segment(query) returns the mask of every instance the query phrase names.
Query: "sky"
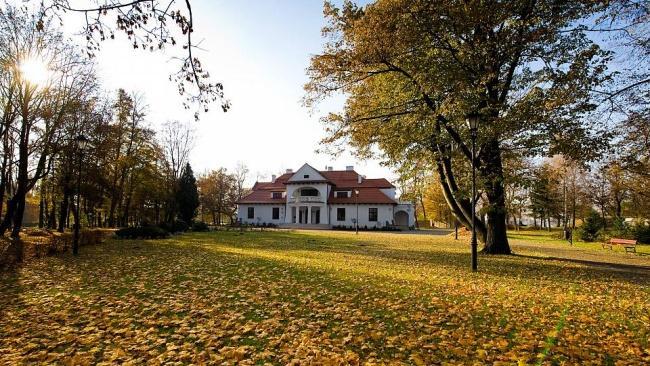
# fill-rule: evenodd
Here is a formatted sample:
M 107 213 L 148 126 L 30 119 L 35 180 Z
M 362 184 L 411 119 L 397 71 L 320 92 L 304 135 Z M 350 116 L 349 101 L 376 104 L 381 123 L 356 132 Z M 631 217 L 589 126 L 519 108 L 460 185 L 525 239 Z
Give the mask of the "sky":
M 168 49 L 165 53 L 134 50 L 123 36 L 105 43 L 97 57 L 97 70 L 105 90 L 111 92 L 119 88 L 143 94 L 148 107 L 148 122 L 157 130 L 165 121 L 176 119 L 190 122 L 195 129 L 196 141 L 190 160 L 195 172 L 203 172 L 221 167 L 231 170 L 241 161 L 250 169 L 249 185 L 257 179 L 264 180 L 289 168 L 296 170 L 305 162 L 318 169 L 324 169 L 327 164 L 341 170 L 352 164 L 358 172 L 369 177 L 385 177 L 392 180 L 397 177 L 376 160 L 358 161 L 349 152 L 337 157 L 326 154 L 318 154 L 319 142 L 325 135 L 324 127 L 318 119 L 328 111 L 341 109 L 343 97 L 323 104 L 315 114 L 301 105 L 310 57 L 322 49 L 321 29 L 324 23 L 321 0 L 275 0 L 259 1 L 193 0 L 195 42 L 201 42 L 198 55 L 214 80 L 223 82 L 226 96 L 232 102 L 232 108 L 224 114 L 217 103 L 208 113 L 203 113 L 198 122 L 194 122 L 193 110 L 185 111 L 182 106 L 183 98 L 179 96 L 174 83 L 168 80 L 169 73 L 179 69 L 171 57 L 184 55 L 181 48 Z

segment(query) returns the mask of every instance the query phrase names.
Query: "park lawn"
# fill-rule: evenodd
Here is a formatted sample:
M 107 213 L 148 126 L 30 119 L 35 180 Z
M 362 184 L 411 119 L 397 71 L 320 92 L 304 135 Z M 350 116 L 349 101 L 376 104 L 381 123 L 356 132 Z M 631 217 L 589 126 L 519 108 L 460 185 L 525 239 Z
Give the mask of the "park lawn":
M 0 364 L 35 362 L 80 364 L 106 362 L 158 363 L 277 364 L 464 364 L 638 364 L 650 362 L 650 256 L 607 251 L 594 245 L 579 243 L 572 247 L 541 232 L 511 233 L 514 256 L 479 256 L 479 273 L 470 273 L 467 241 L 444 236 L 385 233 L 359 233 L 323 231 L 269 232 L 198 232 L 158 241 L 111 240 L 101 245 L 84 247 L 79 258 L 66 255 L 33 261 L 14 272 L 2 274 L 0 285 Z

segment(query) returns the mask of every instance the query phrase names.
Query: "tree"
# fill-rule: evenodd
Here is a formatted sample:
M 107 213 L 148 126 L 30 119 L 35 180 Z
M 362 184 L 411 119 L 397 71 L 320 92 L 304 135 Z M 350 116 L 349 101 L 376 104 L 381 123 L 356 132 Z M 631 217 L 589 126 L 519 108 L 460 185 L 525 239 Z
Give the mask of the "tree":
M 246 180 L 250 171 L 248 167 L 242 162 L 238 162 L 236 166 L 234 171 L 234 175 L 236 183 L 237 195 L 237 200 L 241 199 L 247 192 L 244 186 Z
M 453 223 L 451 216 L 452 214 L 446 203 L 444 195 L 439 184 L 433 178 L 433 174 L 426 180 L 423 189 L 422 205 L 428 214 L 430 219 L 440 222 L 447 223 L 450 227 Z
M 56 138 L 70 138 L 59 134 L 63 126 L 70 120 L 80 99 L 93 91 L 96 85 L 91 64 L 81 58 L 78 51 L 66 42 L 59 31 L 40 32 L 39 28 L 43 27 L 43 21 L 32 16 L 26 10 L 7 7 L 0 15 L 0 56 L 7 67 L 1 71 L 5 73 L 3 85 L 4 137 L 5 169 L 15 166 L 15 186 L 0 225 L 0 233 L 4 234 L 12 226 L 11 236 L 15 238 L 19 237 L 25 208 L 25 197 L 47 173 L 48 165 L 51 156 L 56 153 L 53 149 Z M 9 179 L 9 172 L 5 170 L 2 179 Z M 0 184 L 7 189 L 7 182 Z
M 400 175 L 398 181 L 402 194 L 401 199 L 413 202 L 415 211 L 414 214 L 416 218 L 416 227 L 418 227 L 418 220 L 422 219 L 426 221 L 430 218 L 427 215 L 427 206 L 424 201 L 425 190 L 429 187 L 425 177 L 429 176 L 431 172 L 424 164 L 401 164 L 398 169 Z M 443 222 L 447 220 L 439 220 Z M 436 219 L 440 219 L 438 216 Z
M 178 182 L 178 190 L 176 193 L 176 201 L 179 214 L 179 218 L 189 224 L 191 223 L 197 212 L 197 210 L 200 204 L 198 191 L 195 177 L 194 177 L 193 172 L 189 163 L 187 163 L 184 168 Z
M 552 226 L 551 219 L 557 217 L 557 226 L 560 226 L 563 215 L 563 187 L 561 183 L 561 176 L 555 172 L 552 166 L 549 162 L 545 162 L 534 170 L 530 190 L 530 200 L 531 208 L 534 218 L 540 217 L 540 226 L 545 227 L 550 231 Z
M 487 218 L 487 226 L 477 219 L 478 238 L 484 243 L 484 253 L 510 253 L 506 230 L 506 212 L 503 165 L 504 149 L 517 150 L 529 155 L 562 153 L 570 157 L 579 156 L 587 160 L 597 157 L 608 136 L 604 127 L 597 118 L 587 118 L 597 108 L 593 101 L 595 88 L 607 82 L 606 66 L 610 56 L 589 39 L 582 28 L 569 30 L 573 24 L 603 10 L 603 3 L 588 1 L 529 1 L 488 2 L 474 1 L 464 3 L 417 0 L 379 0 L 362 8 L 346 1 L 341 10 L 327 1 L 324 10 L 328 23 L 323 31 L 327 41 L 322 53 L 312 57 L 305 101 L 308 107 L 335 94 L 342 93 L 348 97 L 342 113 L 333 113 L 325 117 L 330 134 L 324 143 L 346 140 L 363 156 L 370 156 L 378 148 L 388 161 L 402 161 L 404 154 L 434 163 L 449 207 L 459 221 L 467 227 L 471 226 L 470 207 L 471 197 L 458 184 L 457 178 L 467 172 L 467 164 L 458 164 L 457 158 L 471 163 L 469 132 L 465 124 L 467 114 L 478 113 L 480 125 L 475 163 Z
M 224 167 L 216 170 L 211 171 L 200 177 L 197 183 L 200 191 L 200 199 L 202 212 L 208 212 L 212 217 L 212 225 L 218 225 L 222 224 L 222 216 L 228 217 L 231 223 L 235 221 L 236 202 L 239 198 L 239 191 L 238 172 L 230 175 Z
M 39 0 L 40 14 L 37 25 L 40 31 L 45 30 L 47 23 L 44 19 L 56 17 L 63 21 L 64 14 L 81 14 L 85 22 L 81 29 L 87 40 L 86 53 L 92 58 L 100 48 L 101 43 L 109 39 L 115 39 L 117 33 L 123 33 L 131 43 L 133 48 L 148 51 L 163 50 L 180 42 L 186 56 L 173 58 L 180 62 L 179 70 L 168 78 L 177 84 L 178 92 L 187 98 L 183 106 L 187 109 L 193 104 L 197 104 L 200 110 L 207 111 L 211 103 L 218 101 L 224 113 L 230 108 L 230 102 L 224 98 L 223 84 L 210 82 L 210 75 L 196 55 L 197 46 L 193 41 L 194 30 L 193 1 L 187 0 L 99 0 L 88 6 L 79 6 L 67 0 Z M 115 15 L 115 24 L 108 20 L 111 15 Z M 198 119 L 198 110 L 194 117 Z
M 178 189 L 178 182 L 183 169 L 188 163 L 189 157 L 194 141 L 194 130 L 189 124 L 178 121 L 169 121 L 163 125 L 160 135 L 162 148 L 165 160 L 165 166 L 167 181 L 166 187 L 169 193 L 169 198 L 166 203 L 166 222 L 172 222 L 176 216 L 177 210 L 175 197 Z
M 648 218 L 650 210 L 650 105 L 641 111 L 633 113 L 624 120 L 619 127 L 620 140 L 616 146 L 620 154 L 617 165 L 621 170 L 618 174 L 626 179 L 622 182 L 630 196 L 630 209 L 632 214 L 638 217 Z
M 507 213 L 506 223 L 512 217 L 513 225 L 518 231 L 523 217 L 524 210 L 528 207 L 529 199 L 529 188 L 532 182 L 532 164 L 527 160 L 517 154 L 506 154 L 504 161 L 504 179 L 505 201 Z

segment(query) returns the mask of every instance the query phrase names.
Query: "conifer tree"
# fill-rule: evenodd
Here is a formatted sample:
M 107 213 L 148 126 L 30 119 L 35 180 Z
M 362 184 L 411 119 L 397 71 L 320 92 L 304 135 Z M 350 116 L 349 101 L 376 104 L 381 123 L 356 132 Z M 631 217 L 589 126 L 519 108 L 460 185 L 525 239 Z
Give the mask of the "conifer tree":
M 179 214 L 179 218 L 189 224 L 196 215 L 199 204 L 199 196 L 195 177 L 194 177 L 192 169 L 189 163 L 187 163 L 183 170 L 178 182 L 178 189 L 176 195 L 176 201 Z

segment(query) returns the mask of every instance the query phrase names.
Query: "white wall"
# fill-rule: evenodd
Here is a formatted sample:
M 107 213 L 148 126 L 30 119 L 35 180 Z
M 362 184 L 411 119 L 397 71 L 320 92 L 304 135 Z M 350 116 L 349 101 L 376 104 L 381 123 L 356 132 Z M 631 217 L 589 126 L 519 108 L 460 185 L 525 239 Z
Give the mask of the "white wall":
M 404 211 L 408 214 L 408 223 L 409 227 L 414 227 L 415 225 L 415 215 L 414 217 L 415 211 L 413 205 L 410 203 L 404 202 L 400 202 L 400 204 L 396 205 L 393 212 Z
M 393 206 L 386 204 L 358 204 L 359 214 L 359 227 L 362 228 L 366 227 L 370 228 L 387 226 L 386 225 L 387 220 L 391 225 L 393 221 Z M 353 204 L 330 204 L 330 225 L 335 226 L 341 226 L 354 227 L 353 219 L 356 219 L 357 210 L 356 212 L 357 206 Z M 378 213 L 376 222 L 369 222 L 369 208 L 373 208 L 377 208 Z M 337 208 L 346 208 L 346 214 L 345 221 L 337 221 Z
M 271 223 L 279 225 L 279 224 L 284 223 L 285 215 L 285 205 L 267 204 L 243 204 L 238 206 L 238 218 L 242 223 L 249 224 L 261 224 L 265 223 L 267 224 Z M 272 220 L 272 212 L 274 207 L 278 207 L 280 210 L 280 214 L 277 220 Z M 254 219 L 248 219 L 248 207 L 254 207 Z
M 401 203 L 396 206 L 385 204 L 359 204 L 359 228 L 366 228 L 385 227 L 387 222 L 392 225 L 394 222 L 394 212 L 400 211 L 404 211 L 408 213 L 409 226 L 412 227 L 415 223 L 414 211 L 413 206 L 409 203 Z M 238 219 L 243 223 L 256 225 L 266 223 L 271 223 L 279 225 L 290 221 L 290 207 L 287 212 L 285 205 L 269 204 L 241 204 L 238 209 Z M 321 224 L 328 224 L 334 226 L 339 226 L 354 227 L 353 219 L 356 218 L 356 204 L 330 204 L 328 210 L 327 206 L 321 206 Z M 378 219 L 375 223 L 368 220 L 370 207 L 377 208 L 378 214 Z M 337 208 L 346 208 L 346 216 L 344 221 L 337 221 Z M 277 206 L 280 210 L 279 220 L 272 220 L 272 208 Z M 253 219 L 248 219 L 247 215 L 248 211 L 248 207 L 254 207 L 255 211 Z M 307 205 L 316 205 L 314 204 L 304 204 Z

